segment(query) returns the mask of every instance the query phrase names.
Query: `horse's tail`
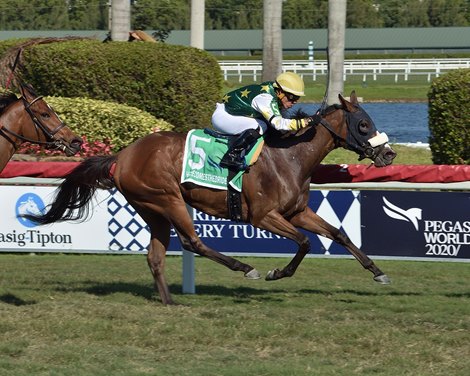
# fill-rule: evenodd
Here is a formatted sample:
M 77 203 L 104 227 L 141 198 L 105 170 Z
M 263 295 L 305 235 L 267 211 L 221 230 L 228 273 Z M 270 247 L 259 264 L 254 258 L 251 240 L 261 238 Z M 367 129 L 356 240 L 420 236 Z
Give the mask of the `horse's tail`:
M 64 180 L 57 189 L 52 204 L 48 205 L 46 213 L 41 215 L 25 215 L 21 216 L 42 225 L 69 220 L 75 221 L 76 220 L 83 221 L 87 219 L 90 213 L 89 204 L 97 188 L 110 189 L 116 186 L 112 176 L 111 169 L 116 160 L 116 156 L 96 156 L 88 158 L 65 176 Z

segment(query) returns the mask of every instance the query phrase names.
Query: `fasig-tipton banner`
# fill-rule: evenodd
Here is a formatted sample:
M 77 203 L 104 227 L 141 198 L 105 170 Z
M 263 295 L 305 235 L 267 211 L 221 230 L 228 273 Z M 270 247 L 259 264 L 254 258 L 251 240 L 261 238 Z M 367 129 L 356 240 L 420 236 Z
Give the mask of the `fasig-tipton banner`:
M 470 194 L 466 192 L 366 191 L 361 191 L 361 202 L 362 248 L 368 255 L 414 257 L 423 258 L 470 259 Z
M 82 223 L 62 222 L 45 226 L 39 226 L 35 223 L 19 216 L 23 214 L 40 214 L 49 203 L 54 196 L 55 187 L 33 186 L 0 186 L 0 251 L 16 251 L 21 252 L 32 251 L 55 252 L 94 252 L 101 249 L 107 249 L 110 241 L 109 233 L 107 229 L 109 219 L 107 214 L 105 201 L 108 195 L 106 191 L 98 191 L 94 198 L 94 205 L 90 219 Z

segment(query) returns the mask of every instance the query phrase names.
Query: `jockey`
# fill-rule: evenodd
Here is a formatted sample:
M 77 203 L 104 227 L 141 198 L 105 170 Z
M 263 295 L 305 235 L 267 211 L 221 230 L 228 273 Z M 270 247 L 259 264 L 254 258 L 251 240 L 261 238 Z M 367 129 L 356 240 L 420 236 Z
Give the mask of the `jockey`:
M 290 109 L 304 94 L 304 82 L 300 76 L 292 72 L 284 72 L 277 76 L 276 80 L 246 86 L 227 93 L 222 99 L 222 103 L 217 103 L 216 108 L 212 116 L 212 125 L 218 132 L 238 136 L 230 146 L 228 151 L 221 160 L 220 166 L 242 171 L 247 168 L 244 157 L 248 148 L 252 146 L 257 139 L 266 132 L 269 125 L 279 131 L 287 131 L 298 130 L 307 126 L 314 119 L 310 118 L 300 119 L 288 119 L 281 116 L 281 109 Z

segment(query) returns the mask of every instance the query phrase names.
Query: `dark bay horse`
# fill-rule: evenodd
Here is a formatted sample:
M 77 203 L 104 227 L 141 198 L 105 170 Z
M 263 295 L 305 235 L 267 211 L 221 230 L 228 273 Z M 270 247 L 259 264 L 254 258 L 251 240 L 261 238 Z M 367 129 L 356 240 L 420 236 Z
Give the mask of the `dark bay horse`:
M 173 303 L 164 274 L 166 250 L 169 244 L 171 225 L 175 228 L 185 249 L 209 258 L 235 271 L 242 271 L 247 278 L 254 279 L 261 278 L 259 272 L 251 266 L 207 247 L 196 234 L 185 203 L 214 217 L 229 218 L 226 191 L 201 187 L 191 183 L 180 183 L 186 134 L 159 132 L 147 136 L 137 141 L 113 156 L 100 156 L 88 158 L 67 175 L 58 189 L 54 200 L 44 215 L 27 217 L 41 224 L 67 220 L 84 220 L 88 215 L 91 198 L 97 188 L 108 189 L 116 187 L 149 226 L 151 237 L 147 260 L 162 302 L 167 305 Z M 323 111 L 321 124 L 303 129 L 296 134 L 286 137 L 275 133 L 265 139 L 265 145 L 257 161 L 244 176 L 242 195 L 242 219 L 257 227 L 288 238 L 298 243 L 297 253 L 286 267 L 269 271 L 265 280 L 275 280 L 293 275 L 304 257 L 310 250 L 309 238 L 297 229 L 301 228 L 333 240 L 344 246 L 364 267 L 373 273 L 374 280 L 383 284 L 389 283 L 388 277 L 344 234 L 321 218 L 308 207 L 309 186 L 313 171 L 327 154 L 335 148 L 341 146 L 354 150 L 362 157 L 370 157 L 378 167 L 391 164 L 396 154 L 387 144 L 383 134 L 378 133 L 371 119 L 359 105 L 354 91 L 349 102 L 340 96 L 341 105 L 332 106 Z
M 43 145 L 47 148 L 54 149 L 59 149 L 65 152 L 66 156 L 72 156 L 80 150 L 83 140 L 76 135 L 63 123 L 55 112 L 46 102 L 42 97 L 36 95 L 32 87 L 26 84 L 20 84 L 21 98 L 17 98 L 15 94 L 9 93 L 0 96 L 0 173 L 22 142 L 30 142 L 36 144 Z

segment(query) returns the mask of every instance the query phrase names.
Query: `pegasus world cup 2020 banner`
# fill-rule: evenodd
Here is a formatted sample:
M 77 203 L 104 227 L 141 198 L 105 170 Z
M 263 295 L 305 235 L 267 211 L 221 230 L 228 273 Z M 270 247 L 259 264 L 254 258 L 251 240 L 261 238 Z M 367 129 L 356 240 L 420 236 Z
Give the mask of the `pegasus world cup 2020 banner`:
M 470 194 L 466 192 L 439 192 L 361 191 L 361 200 L 362 247 L 367 254 L 372 255 L 429 258 L 470 259 Z

